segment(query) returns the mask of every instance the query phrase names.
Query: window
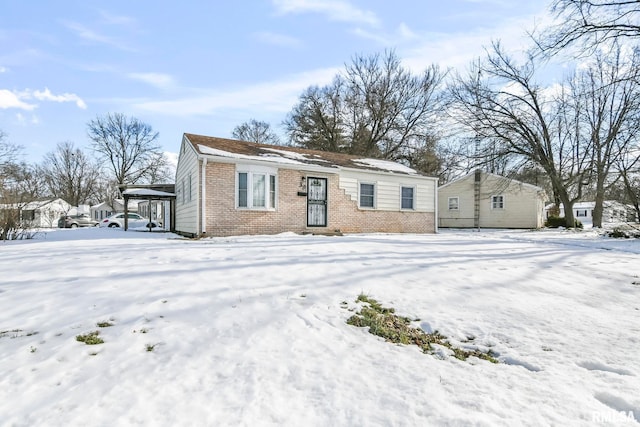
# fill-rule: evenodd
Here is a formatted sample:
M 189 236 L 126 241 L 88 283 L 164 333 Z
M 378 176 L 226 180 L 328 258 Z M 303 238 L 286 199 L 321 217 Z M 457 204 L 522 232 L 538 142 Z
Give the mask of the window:
M 247 195 L 247 191 L 248 175 L 247 173 L 238 173 L 238 207 L 248 207 Z
M 189 173 L 188 178 L 188 184 L 186 196 L 187 198 L 187 202 L 191 202 L 192 200 L 192 173 Z
M 277 207 L 276 206 L 276 177 L 275 175 L 271 175 L 269 176 L 270 180 L 270 187 L 269 185 L 270 193 L 270 198 L 269 196 L 270 202 L 270 206 L 273 208 Z
M 243 172 L 238 172 L 237 177 L 237 207 L 241 208 L 258 209 L 274 209 L 276 198 L 276 174 Z
M 414 187 L 401 187 L 401 209 L 414 209 Z
M 265 175 L 261 174 L 253 174 L 253 189 L 252 193 L 253 201 L 253 207 L 266 207 L 266 193 L 265 195 L 266 186 Z
M 35 211 L 33 210 L 23 210 L 22 213 L 22 219 L 25 220 L 31 221 L 35 220 Z
M 587 217 L 587 210 L 577 210 L 576 213 L 577 215 L 575 216 L 580 217 Z
M 504 196 L 502 195 L 498 195 L 496 196 L 492 196 L 491 201 L 491 208 L 494 209 L 503 209 L 504 207 Z
M 459 210 L 459 197 L 449 197 L 448 200 L 448 209 L 451 210 Z
M 369 208 L 375 208 L 375 184 L 361 183 L 360 186 L 360 207 Z

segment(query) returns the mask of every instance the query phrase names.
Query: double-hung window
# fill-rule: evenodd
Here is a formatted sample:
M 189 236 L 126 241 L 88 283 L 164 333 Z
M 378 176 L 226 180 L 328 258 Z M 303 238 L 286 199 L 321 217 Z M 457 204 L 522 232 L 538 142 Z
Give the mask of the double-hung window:
M 360 193 L 359 202 L 361 208 L 375 208 L 375 184 L 367 183 L 360 183 Z
M 241 208 L 256 209 L 275 209 L 276 201 L 276 194 L 277 190 L 276 185 L 277 180 L 275 173 L 264 172 L 260 171 L 239 171 L 237 174 L 237 183 L 236 187 L 237 195 L 237 207 Z
M 401 209 L 414 210 L 414 195 L 415 191 L 414 187 L 409 187 L 401 186 Z
M 459 210 L 459 197 L 449 197 L 448 200 L 448 209 L 451 210 Z
M 496 195 L 491 197 L 491 208 L 494 209 L 503 209 L 504 207 L 504 196 L 502 195 Z

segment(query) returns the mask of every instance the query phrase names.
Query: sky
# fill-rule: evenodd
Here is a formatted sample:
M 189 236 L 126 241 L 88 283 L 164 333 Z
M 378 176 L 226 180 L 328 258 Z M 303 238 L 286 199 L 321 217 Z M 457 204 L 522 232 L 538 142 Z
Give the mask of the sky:
M 125 232 L 120 228 L 43 229 L 31 240 L 0 242 L 0 418 L 3 425 L 36 427 L 125 426 L 475 426 L 479 427 L 544 426 L 638 426 L 640 422 L 640 239 L 612 239 L 595 230 L 442 230 L 437 234 L 366 234 L 328 237 L 287 233 L 271 236 L 238 236 L 189 240 L 169 233 Z M 364 307 L 355 301 L 360 293 L 411 319 L 411 327 L 443 334 L 454 347 L 493 352 L 499 364 L 473 358 L 457 360 L 446 347 L 435 345 L 432 354 L 424 354 L 417 346 L 393 344 L 345 322 Z M 88 346 L 75 338 L 98 331 L 104 343 Z
M 548 0 L 513 1 L 507 0 L 394 1 L 380 0 L 259 0 L 245 3 L 196 1 L 178 3 L 164 0 L 115 1 L 4 1 L 0 4 L 0 127 L 8 141 L 25 147 L 25 162 L 39 162 L 61 142 L 72 142 L 79 148 L 88 148 L 87 122 L 114 112 L 141 119 L 159 133 L 159 143 L 165 152 L 177 153 L 183 132 L 230 138 L 235 127 L 252 119 L 268 122 L 283 139 L 282 123 L 304 90 L 313 85 L 324 86 L 357 55 L 372 55 L 393 49 L 407 67 L 418 74 L 431 64 L 463 71 L 494 40 L 501 40 L 508 50 L 517 51 L 530 44 L 526 33 L 546 20 Z

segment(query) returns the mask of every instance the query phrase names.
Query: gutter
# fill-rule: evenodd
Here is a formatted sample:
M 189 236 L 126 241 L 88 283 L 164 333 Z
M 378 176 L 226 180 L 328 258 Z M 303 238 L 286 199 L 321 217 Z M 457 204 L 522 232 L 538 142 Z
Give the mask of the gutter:
M 201 233 L 202 235 L 206 234 L 206 174 L 207 158 L 203 156 L 202 160 L 201 179 L 201 207 L 200 211 L 201 229 Z

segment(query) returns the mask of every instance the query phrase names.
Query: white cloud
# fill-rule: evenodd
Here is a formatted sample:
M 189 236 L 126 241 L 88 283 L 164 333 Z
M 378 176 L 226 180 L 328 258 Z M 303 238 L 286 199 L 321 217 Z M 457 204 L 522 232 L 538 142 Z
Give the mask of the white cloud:
M 64 24 L 67 28 L 75 33 L 79 37 L 87 42 L 103 44 L 125 51 L 133 52 L 136 50 L 128 45 L 118 40 L 98 33 L 80 24 L 73 22 L 66 22 Z
M 336 68 L 327 68 L 285 77 L 280 80 L 261 83 L 232 90 L 193 90 L 194 96 L 177 99 L 133 103 L 135 108 L 156 113 L 186 116 L 193 115 L 208 115 L 218 111 L 235 109 L 254 110 L 258 109 L 264 112 L 286 112 L 290 110 L 304 89 L 312 85 L 327 85 L 340 70 Z
M 0 89 L 0 108 L 5 109 L 14 108 L 27 111 L 31 111 L 37 108 L 38 104 L 26 102 L 34 99 L 40 101 L 65 102 L 74 102 L 78 108 L 84 109 L 88 108 L 86 104 L 77 94 L 66 93 L 59 95 L 55 95 L 47 88 L 43 91 L 37 90 L 33 91 L 29 89 L 21 92 L 15 92 L 4 89 Z
M 38 91 L 40 90 L 33 91 L 32 95 L 35 99 L 43 101 L 64 102 L 74 102 L 78 108 L 83 109 L 87 108 L 86 104 L 78 95 L 69 93 L 64 93 L 60 95 L 55 95 L 47 88 L 43 91 Z
M 518 56 L 534 45 L 526 32 L 534 23 L 534 16 L 527 16 L 519 19 L 511 19 L 496 27 L 475 29 L 471 31 L 463 31 L 447 33 L 421 33 L 418 38 L 412 41 L 412 46 L 399 50 L 399 54 L 403 59 L 403 63 L 413 70 L 418 71 L 424 70 L 429 64 L 438 64 L 442 67 L 450 67 L 462 71 L 473 61 L 486 56 L 485 49 L 491 46 L 492 41 L 500 40 L 502 47 L 508 52 Z
M 104 22 L 108 24 L 117 25 L 130 25 L 135 23 L 137 21 L 133 18 L 128 16 L 119 15 L 115 15 L 103 10 L 100 10 L 100 14 L 102 17 Z
M 326 15 L 330 20 L 335 21 L 362 23 L 375 26 L 379 25 L 379 19 L 373 12 L 366 10 L 359 9 L 345 0 L 273 0 L 273 3 L 279 13 L 283 14 L 296 13 L 317 13 Z
M 0 108 L 3 109 L 15 108 L 30 111 L 34 110 L 37 106 L 37 105 L 24 102 L 21 98 L 20 94 L 15 93 L 11 91 L 4 89 L 0 89 Z
M 359 37 L 371 40 L 383 46 L 392 46 L 396 47 L 411 41 L 415 41 L 420 39 L 420 36 L 409 28 L 408 24 L 401 23 L 395 31 L 395 32 L 387 34 L 381 31 L 371 31 L 360 28 L 353 29 L 352 33 Z
M 8 71 L 8 69 L 6 67 L 0 66 L 0 73 L 3 73 Z
M 159 73 L 130 73 L 126 75 L 132 79 L 141 81 L 150 85 L 155 86 L 161 88 L 166 88 L 174 84 L 173 77 L 167 74 Z
M 302 46 L 302 43 L 299 39 L 285 35 L 269 32 L 261 32 L 253 34 L 258 41 L 268 44 L 285 47 L 292 47 L 296 48 Z
M 16 113 L 15 117 L 19 124 L 22 125 L 32 124 L 36 125 L 40 123 L 39 119 L 35 114 L 31 115 L 31 118 L 26 117 L 24 114 L 20 113 Z

